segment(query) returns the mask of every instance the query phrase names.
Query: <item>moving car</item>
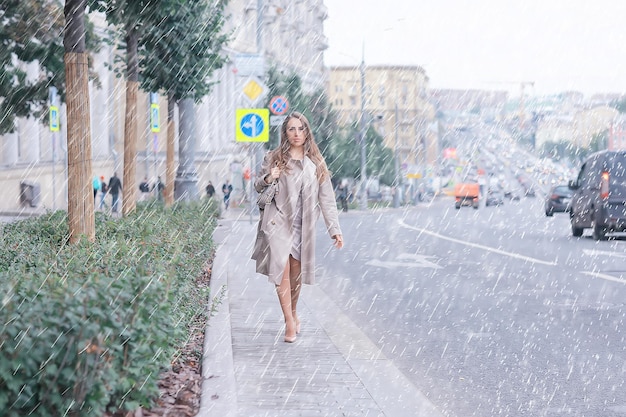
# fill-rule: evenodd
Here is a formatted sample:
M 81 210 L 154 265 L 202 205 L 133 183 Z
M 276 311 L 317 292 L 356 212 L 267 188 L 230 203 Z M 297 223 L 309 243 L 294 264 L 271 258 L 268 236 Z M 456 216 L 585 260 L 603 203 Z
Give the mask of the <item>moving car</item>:
M 461 206 L 467 205 L 471 205 L 474 209 L 478 209 L 479 205 L 479 183 L 460 183 L 455 185 L 454 196 L 455 194 L 455 208 L 459 210 Z
M 545 214 L 549 217 L 553 215 L 553 213 L 560 212 L 568 212 L 569 210 L 571 199 L 574 191 L 570 189 L 568 185 L 558 185 L 553 187 L 547 195 L 545 201 Z
M 570 207 L 570 220 L 573 235 L 578 237 L 582 235 L 585 228 L 591 228 L 594 240 L 601 240 L 605 238 L 607 233 L 620 232 L 626 231 L 626 151 L 603 151 L 593 154 L 586 159 L 581 168 L 576 180 L 570 181 L 568 185 L 574 191 Z
M 488 206 L 499 206 L 503 204 L 504 204 L 504 199 L 503 195 L 500 191 L 491 189 L 489 189 L 485 201 L 485 205 Z
M 527 197 L 536 197 L 536 195 L 535 190 L 533 186 L 529 186 L 529 187 L 525 189 L 524 194 Z

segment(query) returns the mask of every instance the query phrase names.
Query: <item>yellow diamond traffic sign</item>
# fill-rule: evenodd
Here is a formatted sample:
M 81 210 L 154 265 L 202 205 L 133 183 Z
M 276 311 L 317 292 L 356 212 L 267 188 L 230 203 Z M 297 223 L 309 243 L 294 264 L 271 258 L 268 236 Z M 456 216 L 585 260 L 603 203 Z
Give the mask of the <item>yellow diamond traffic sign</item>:
M 251 103 L 255 103 L 261 96 L 265 92 L 266 88 L 264 84 L 259 80 L 255 77 L 251 77 L 248 81 L 244 86 L 242 91 Z

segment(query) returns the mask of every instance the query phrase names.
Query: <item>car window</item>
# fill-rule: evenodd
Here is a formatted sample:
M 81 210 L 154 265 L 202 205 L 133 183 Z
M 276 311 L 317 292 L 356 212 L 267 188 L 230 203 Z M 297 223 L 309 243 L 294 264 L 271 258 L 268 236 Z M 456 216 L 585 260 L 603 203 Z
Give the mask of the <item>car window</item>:
M 588 187 L 590 180 L 591 175 L 588 175 L 589 171 L 590 171 L 591 161 L 587 161 L 581 168 L 578 178 L 578 182 L 581 188 L 582 187 Z
M 623 184 L 626 180 L 626 154 L 622 153 L 611 155 L 610 161 L 609 159 L 608 164 L 608 169 L 610 173 L 610 179 L 611 183 L 618 183 Z
M 566 186 L 557 186 L 559 187 L 555 187 L 554 192 L 556 193 L 565 194 L 569 194 L 571 193 L 570 189 Z

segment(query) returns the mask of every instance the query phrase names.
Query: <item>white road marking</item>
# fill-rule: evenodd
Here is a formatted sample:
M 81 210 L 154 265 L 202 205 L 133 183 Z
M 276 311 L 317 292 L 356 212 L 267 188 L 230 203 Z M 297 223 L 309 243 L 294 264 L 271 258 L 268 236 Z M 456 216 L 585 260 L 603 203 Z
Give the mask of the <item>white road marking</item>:
M 499 249 L 479 244 L 464 241 L 445 236 L 429 230 L 408 225 L 401 220 L 398 223 L 403 227 L 436 237 L 441 239 L 476 248 L 522 260 L 529 262 L 551 266 L 556 266 L 557 263 L 534 258 L 515 253 L 509 252 Z
M 610 281 L 619 283 L 626 284 L 626 280 L 602 273 L 594 272 L 583 271 L 582 273 L 586 275 Z
M 369 261 L 365 264 L 367 265 L 392 269 L 400 267 L 428 268 L 440 269 L 442 267 L 438 265 L 431 262 L 426 261 L 420 262 L 409 262 L 387 261 L 383 261 L 376 259 Z
M 601 256 L 599 255 L 609 256 L 613 257 L 626 258 L 626 254 L 617 252 L 607 251 L 602 251 L 593 249 L 593 250 L 588 249 L 584 249 L 583 252 L 585 255 L 594 256 Z

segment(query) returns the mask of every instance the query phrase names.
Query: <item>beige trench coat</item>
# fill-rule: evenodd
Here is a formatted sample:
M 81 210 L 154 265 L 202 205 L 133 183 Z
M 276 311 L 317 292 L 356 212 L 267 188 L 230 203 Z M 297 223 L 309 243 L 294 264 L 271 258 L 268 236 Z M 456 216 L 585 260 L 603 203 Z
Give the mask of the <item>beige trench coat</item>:
M 292 225 L 295 215 L 299 190 L 295 189 L 295 177 L 300 171 L 300 167 L 296 167 L 289 173 L 284 172 L 280 174 L 278 186 L 279 191 L 274 200 L 261 212 L 252 259 L 256 261 L 256 272 L 268 276 L 268 280 L 274 284 L 279 285 L 292 248 Z M 306 155 L 302 162 L 302 235 L 301 260 L 302 282 L 306 284 L 315 284 L 315 239 L 316 225 L 320 212 L 323 216 L 329 236 L 341 234 L 334 191 L 329 177 L 320 185 L 317 179 L 315 165 Z M 260 193 L 266 186 L 265 177 L 270 171 L 268 153 L 263 163 L 261 172 L 254 184 L 256 191 Z M 292 159 L 289 166 L 301 163 Z

